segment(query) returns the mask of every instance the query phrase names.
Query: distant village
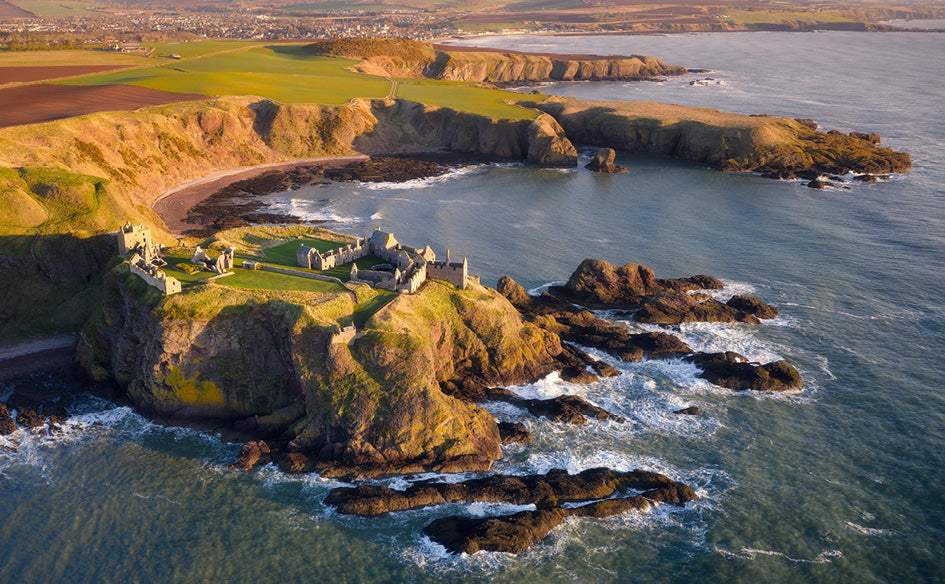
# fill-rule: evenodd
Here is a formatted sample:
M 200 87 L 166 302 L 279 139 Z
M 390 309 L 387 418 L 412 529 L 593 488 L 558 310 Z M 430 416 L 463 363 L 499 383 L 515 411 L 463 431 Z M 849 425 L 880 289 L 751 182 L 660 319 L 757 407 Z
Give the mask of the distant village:
M 370 235 L 327 251 L 321 252 L 300 242 L 296 255 L 297 265 L 306 271 L 270 265 L 254 260 L 243 260 L 239 269 L 269 271 L 286 275 L 342 283 L 338 278 L 317 273 L 351 263 L 349 283 L 401 293 L 414 293 L 429 278 L 447 282 L 459 289 L 465 289 L 469 283 L 468 260 L 453 261 L 449 249 L 443 261 L 438 261 L 431 247 L 417 248 L 400 244 L 392 234 L 377 229 Z M 182 292 L 182 282 L 164 272 L 167 262 L 163 256 L 163 246 L 154 243 L 150 230 L 145 226 L 127 223 L 116 233 L 119 255 L 129 256 L 130 271 L 166 295 Z M 189 263 L 217 274 L 209 279 L 232 274 L 236 250 L 229 246 L 214 258 L 206 251 L 197 245 Z M 359 270 L 355 261 L 372 256 L 382 261 L 370 268 Z

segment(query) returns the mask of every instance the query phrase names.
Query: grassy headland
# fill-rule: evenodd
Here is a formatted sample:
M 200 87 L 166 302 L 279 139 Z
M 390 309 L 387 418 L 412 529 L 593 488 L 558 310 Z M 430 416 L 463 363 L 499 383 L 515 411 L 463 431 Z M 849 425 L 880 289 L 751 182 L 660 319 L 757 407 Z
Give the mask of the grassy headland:
M 0 129 L 0 290 L 8 299 L 0 316 L 0 338 L 7 340 L 51 332 L 73 331 L 93 307 L 96 282 L 115 247 L 110 233 L 129 220 L 151 226 L 159 242 L 174 243 L 150 205 L 167 189 L 220 170 L 307 157 L 361 153 L 387 153 L 436 148 L 543 164 L 575 163 L 573 143 L 670 154 L 686 160 L 732 170 L 858 169 L 863 172 L 886 172 L 908 168 L 908 155 L 877 147 L 869 140 L 817 131 L 796 120 L 648 103 L 593 103 L 510 93 L 479 85 L 482 76 L 543 74 L 545 61 L 530 62 L 520 55 L 466 52 L 456 58 L 470 67 L 441 68 L 455 59 L 421 43 L 392 44 L 367 41 L 345 45 L 342 52 L 381 53 L 389 50 L 394 57 L 370 65 L 399 72 L 394 99 L 388 97 L 396 79 L 348 70 L 367 61 L 320 55 L 314 46 L 244 47 L 162 66 L 87 77 L 74 83 L 139 83 L 180 90 L 180 82 L 207 94 L 251 92 L 256 96 L 228 97 L 146 108 L 130 112 L 106 112 L 48 123 Z M 621 77 L 625 59 L 576 59 L 574 72 L 589 62 L 588 76 L 607 70 Z M 467 76 L 474 81 L 431 79 L 426 75 L 448 71 Z M 647 63 L 649 58 L 633 57 L 633 68 Z

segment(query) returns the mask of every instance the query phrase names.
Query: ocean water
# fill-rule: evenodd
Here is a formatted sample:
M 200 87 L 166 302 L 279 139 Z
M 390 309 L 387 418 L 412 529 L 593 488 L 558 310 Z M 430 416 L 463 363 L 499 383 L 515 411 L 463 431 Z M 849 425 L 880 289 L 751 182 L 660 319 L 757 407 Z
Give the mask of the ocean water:
M 406 185 L 333 185 L 271 196 L 272 206 L 331 222 L 326 226 L 358 235 L 380 225 L 405 242 L 468 256 L 472 270 L 490 285 L 507 273 L 531 290 L 563 279 L 586 257 L 648 265 L 664 278 L 703 272 L 724 279 L 730 293 L 750 293 L 780 307 L 781 317 L 762 326 L 692 324 L 680 328 L 686 343 L 703 350 L 734 350 L 759 361 L 785 357 L 800 369 L 806 384 L 798 394 L 731 393 L 697 379 L 695 367 L 673 360 L 618 365 L 625 375 L 588 386 L 571 386 L 554 377 L 515 390 L 527 396 L 577 393 L 627 418 L 626 425 L 592 423 L 579 429 L 534 418 L 508 405 L 488 406 L 498 418 L 527 420 L 536 438 L 532 445 L 509 445 L 497 471 L 518 473 L 603 466 L 657 470 L 692 485 L 703 499 L 685 508 L 605 520 L 572 520 L 521 556 L 487 553 L 452 556 L 419 534 L 424 525 L 445 514 L 496 514 L 515 508 L 485 505 L 440 507 L 371 519 L 341 517 L 321 502 L 329 489 L 340 484 L 314 476 L 288 476 L 269 466 L 258 473 L 226 470 L 240 448 L 210 433 L 156 426 L 129 409 L 85 395 L 62 437 L 18 435 L 0 441 L 0 582 L 657 582 L 926 582 L 945 581 L 945 308 L 945 121 L 942 116 L 945 34 L 825 32 L 583 37 L 488 37 L 475 43 L 525 50 L 656 55 L 670 63 L 713 70 L 659 83 L 549 84 L 542 91 L 591 99 L 657 101 L 814 119 L 825 129 L 881 132 L 884 144 L 913 154 L 914 169 L 884 182 L 817 191 L 792 182 L 715 171 L 647 155 L 620 155 L 630 174 L 611 176 L 509 165 L 474 166 Z M 704 410 L 700 417 L 674 416 L 669 412 L 692 404 Z M 60 384 L 64 381 L 39 375 L 34 382 Z

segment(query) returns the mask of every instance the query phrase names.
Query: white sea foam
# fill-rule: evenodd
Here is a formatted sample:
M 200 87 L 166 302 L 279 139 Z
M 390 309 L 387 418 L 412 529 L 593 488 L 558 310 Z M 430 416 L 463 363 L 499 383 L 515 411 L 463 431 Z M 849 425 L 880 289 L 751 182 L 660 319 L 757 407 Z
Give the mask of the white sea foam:
M 860 525 L 856 523 L 847 521 L 846 526 L 855 532 L 862 535 L 874 537 L 877 536 L 884 536 L 897 535 L 898 531 L 887 529 L 873 528 Z
M 274 213 L 279 213 L 296 216 L 305 221 L 314 221 L 340 223 L 363 223 L 380 218 L 380 213 L 375 213 L 367 217 L 347 216 L 339 214 L 333 209 L 330 203 L 326 205 L 324 202 L 305 199 L 293 198 L 286 200 L 278 200 L 270 202 L 268 210 Z
M 567 281 L 552 281 L 528 290 L 528 294 L 532 296 L 538 296 L 553 286 L 559 286 L 563 285 L 567 283 Z
M 799 563 L 822 564 L 831 562 L 835 559 L 843 556 L 841 550 L 831 549 L 822 551 L 818 555 L 811 559 L 795 558 L 778 551 L 758 549 L 747 547 L 743 547 L 737 551 L 732 551 L 720 549 L 715 550 L 724 556 L 742 559 L 754 560 L 760 557 L 770 557 L 781 558 L 790 562 Z
M 488 165 L 470 165 L 453 168 L 444 173 L 431 177 L 421 178 L 400 182 L 362 182 L 358 185 L 369 190 L 411 190 L 428 188 L 432 186 L 439 185 L 482 173 Z

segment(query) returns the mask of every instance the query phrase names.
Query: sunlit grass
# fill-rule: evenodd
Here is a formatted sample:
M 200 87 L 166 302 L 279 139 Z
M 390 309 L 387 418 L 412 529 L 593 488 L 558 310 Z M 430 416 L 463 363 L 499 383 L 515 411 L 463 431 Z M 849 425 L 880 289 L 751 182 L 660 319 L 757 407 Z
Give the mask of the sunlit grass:
M 161 66 L 110 74 L 106 74 L 65 82 L 74 85 L 130 84 L 165 91 L 215 96 L 222 95 L 253 95 L 270 98 L 282 103 L 342 104 L 356 97 L 376 98 L 385 96 L 389 90 L 389 83 L 382 78 L 349 72 L 344 68 L 353 64 L 352 60 L 308 55 L 297 46 L 281 46 L 276 45 L 179 62 L 171 62 Z

